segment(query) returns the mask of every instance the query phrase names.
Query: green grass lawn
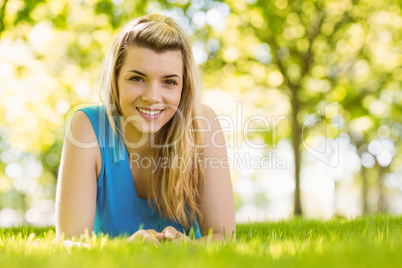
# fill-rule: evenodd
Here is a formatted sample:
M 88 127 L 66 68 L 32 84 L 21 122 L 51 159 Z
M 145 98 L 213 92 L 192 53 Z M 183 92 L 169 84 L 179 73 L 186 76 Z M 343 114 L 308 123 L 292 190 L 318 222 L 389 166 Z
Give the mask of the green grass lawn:
M 237 225 L 237 243 L 214 243 L 202 245 L 192 243 L 176 245 L 171 243 L 163 243 L 159 246 L 148 244 L 143 244 L 138 241 L 128 244 L 124 238 L 110 239 L 106 237 L 88 237 L 83 240 L 90 247 L 67 247 L 60 243 L 53 243 L 55 235 L 53 228 L 35 228 L 31 227 L 0 229 L 0 267 L 129 267 L 247 267 L 342 267 L 402 267 L 402 217 L 379 215 L 381 216 L 361 217 L 353 220 L 335 219 L 328 221 L 316 221 L 297 218 L 291 220 L 276 222 L 241 224 Z

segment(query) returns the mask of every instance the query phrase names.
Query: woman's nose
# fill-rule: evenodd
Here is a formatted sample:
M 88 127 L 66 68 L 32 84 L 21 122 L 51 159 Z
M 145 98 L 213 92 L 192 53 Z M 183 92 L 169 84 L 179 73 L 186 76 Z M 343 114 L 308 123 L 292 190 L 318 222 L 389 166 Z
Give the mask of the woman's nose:
M 161 102 L 161 98 L 159 86 L 158 87 L 157 83 L 151 83 L 149 84 L 148 84 L 142 96 L 142 100 L 151 103 L 156 103 Z

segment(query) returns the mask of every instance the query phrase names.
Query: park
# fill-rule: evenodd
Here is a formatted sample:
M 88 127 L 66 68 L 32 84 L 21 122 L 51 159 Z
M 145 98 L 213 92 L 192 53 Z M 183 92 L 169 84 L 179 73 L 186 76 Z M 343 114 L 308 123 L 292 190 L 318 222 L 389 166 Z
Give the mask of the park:
M 399 267 L 402 260 L 402 128 L 401 119 L 402 56 L 401 51 L 402 17 L 400 1 L 325 0 L 171 0 L 167 1 L 93 0 L 0 0 L 0 262 L 2 267 L 110 267 L 114 266 L 213 267 Z M 211 176 L 213 181 L 229 177 L 232 188 L 236 235 L 229 236 L 223 227 L 223 238 L 217 239 L 202 226 L 202 239 L 150 242 L 143 239 L 127 242 L 129 234 L 113 235 L 109 232 L 82 231 L 80 235 L 59 239 L 58 192 L 64 179 L 62 151 L 67 141 L 84 150 L 97 150 L 98 146 L 113 149 L 113 162 L 127 160 L 131 169 L 150 170 L 152 174 L 175 168 L 190 173 L 197 164 L 211 174 L 225 169 L 226 175 Z M 100 82 L 101 67 L 116 35 L 130 20 L 149 14 L 158 14 L 172 18 L 189 38 L 194 64 L 199 71 L 200 93 L 196 100 L 211 107 L 215 114 L 189 118 L 184 110 L 166 102 L 166 110 L 144 110 L 128 117 L 111 103 Z M 151 125 L 170 108 L 176 108 L 175 118 L 184 122 L 183 131 L 173 139 L 150 144 L 157 149 L 184 145 L 184 138 L 195 148 L 226 150 L 225 154 L 179 154 L 177 149 L 158 159 L 135 150 L 148 144 L 148 140 L 116 140 L 111 127 L 106 140 L 81 140 L 70 126 L 78 110 L 90 106 L 98 107 L 103 105 L 117 114 L 98 117 L 104 123 L 99 129 L 107 132 L 106 123 L 118 119 L 124 129 L 153 120 Z M 171 98 L 181 75 L 169 75 L 163 83 L 164 94 Z M 136 76 L 129 78 L 131 85 L 145 85 L 153 76 L 136 71 Z M 173 204 L 192 191 L 173 180 L 175 187 Z M 209 141 L 203 148 L 192 135 L 202 135 L 214 129 Z M 139 199 L 147 191 L 132 176 Z M 90 185 L 99 192 L 103 179 Z M 231 209 L 222 208 L 216 215 L 230 214 Z M 167 52 L 163 50 L 153 53 L 158 57 Z M 68 168 L 86 159 L 86 154 Z M 163 65 L 155 64 L 153 71 Z M 77 208 L 86 207 L 84 201 Z M 194 186 L 199 182 L 192 177 Z

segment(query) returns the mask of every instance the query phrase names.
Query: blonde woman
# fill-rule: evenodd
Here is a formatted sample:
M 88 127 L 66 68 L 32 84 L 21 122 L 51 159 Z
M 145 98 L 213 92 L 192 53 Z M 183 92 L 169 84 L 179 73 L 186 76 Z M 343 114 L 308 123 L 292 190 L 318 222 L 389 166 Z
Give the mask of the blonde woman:
M 104 59 L 98 85 L 104 97 L 104 105 L 87 107 L 76 112 L 69 126 L 63 149 L 56 196 L 56 238 L 73 237 L 84 233 L 86 229 L 97 234 L 105 233 L 111 236 L 128 235 L 130 240 L 139 238 L 157 243 L 166 240 L 172 241 L 197 239 L 203 241 L 212 232 L 212 240 L 230 239 L 235 232 L 234 201 L 224 137 L 215 113 L 210 107 L 200 104 L 200 84 L 197 70 L 188 38 L 181 28 L 170 18 L 162 15 L 148 15 L 134 20 L 123 27 Z

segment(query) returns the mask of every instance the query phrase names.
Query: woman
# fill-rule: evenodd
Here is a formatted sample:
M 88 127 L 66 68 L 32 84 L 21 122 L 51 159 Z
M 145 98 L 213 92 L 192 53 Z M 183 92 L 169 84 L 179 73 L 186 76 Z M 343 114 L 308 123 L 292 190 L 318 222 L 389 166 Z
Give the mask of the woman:
M 63 149 L 56 196 L 56 238 L 68 237 L 83 234 L 86 228 L 89 232 L 104 233 L 114 236 L 125 234 L 131 235 L 129 240 L 140 238 L 158 243 L 164 240 L 190 240 L 191 232 L 202 242 L 212 230 L 212 240 L 222 240 L 230 238 L 235 232 L 234 201 L 223 133 L 215 114 L 212 109 L 199 103 L 200 86 L 190 44 L 184 32 L 171 18 L 160 15 L 148 15 L 129 22 L 116 37 L 112 46 L 105 57 L 98 85 L 105 96 L 104 105 L 87 107 L 76 112 L 69 126 Z

